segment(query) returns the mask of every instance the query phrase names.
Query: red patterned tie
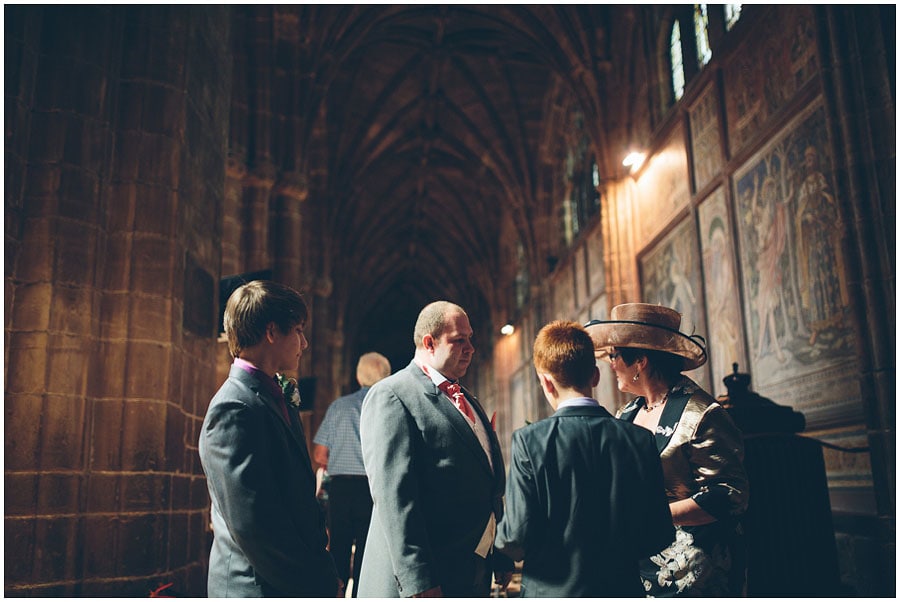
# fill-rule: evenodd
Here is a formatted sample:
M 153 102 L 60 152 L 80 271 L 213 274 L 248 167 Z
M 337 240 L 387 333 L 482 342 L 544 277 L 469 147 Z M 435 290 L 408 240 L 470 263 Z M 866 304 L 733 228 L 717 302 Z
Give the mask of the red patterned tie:
M 451 400 L 454 404 L 469 420 L 473 425 L 476 421 L 476 418 L 459 385 L 445 380 L 439 387 Z

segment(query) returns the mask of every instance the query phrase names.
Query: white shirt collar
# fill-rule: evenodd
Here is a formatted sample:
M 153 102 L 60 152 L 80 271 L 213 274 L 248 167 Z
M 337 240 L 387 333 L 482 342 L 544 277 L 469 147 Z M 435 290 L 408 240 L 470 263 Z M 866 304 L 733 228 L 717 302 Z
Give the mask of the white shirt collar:
M 557 410 L 567 407 L 584 407 L 599 406 L 599 402 L 593 398 L 583 397 L 576 398 L 571 398 L 559 403 Z

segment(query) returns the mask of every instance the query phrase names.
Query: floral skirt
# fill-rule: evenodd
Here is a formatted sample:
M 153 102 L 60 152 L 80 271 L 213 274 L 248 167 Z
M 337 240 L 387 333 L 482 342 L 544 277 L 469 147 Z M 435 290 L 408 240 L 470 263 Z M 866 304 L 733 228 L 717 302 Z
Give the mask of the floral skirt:
M 733 597 L 745 595 L 746 585 L 746 562 L 743 537 L 740 525 L 713 524 L 694 527 L 676 527 L 676 539 L 669 547 L 641 563 L 641 577 L 647 597 L 688 596 L 706 596 Z

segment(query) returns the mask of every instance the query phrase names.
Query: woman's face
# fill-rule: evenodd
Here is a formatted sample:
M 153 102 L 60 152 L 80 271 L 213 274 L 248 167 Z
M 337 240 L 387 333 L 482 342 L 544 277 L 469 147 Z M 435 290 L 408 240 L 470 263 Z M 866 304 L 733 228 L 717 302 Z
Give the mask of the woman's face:
M 620 354 L 620 349 L 616 348 L 609 356 L 611 368 L 616 376 L 618 389 L 622 392 L 636 394 L 640 394 L 636 387 L 637 384 L 634 380 L 634 376 L 639 370 L 639 366 L 637 360 L 629 367 Z

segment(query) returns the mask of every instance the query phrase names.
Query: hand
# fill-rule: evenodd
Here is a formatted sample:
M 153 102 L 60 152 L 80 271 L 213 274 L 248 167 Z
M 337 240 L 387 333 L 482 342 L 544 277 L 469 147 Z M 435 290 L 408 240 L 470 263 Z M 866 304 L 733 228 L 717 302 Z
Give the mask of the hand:
M 440 586 L 437 586 L 411 596 L 411 597 L 416 598 L 434 598 L 443 597 L 442 591 Z
M 340 598 L 344 598 L 345 596 L 345 583 L 340 579 L 338 579 L 338 586 L 337 593 L 335 597 Z
M 508 571 L 510 572 L 495 573 L 494 577 L 494 581 L 500 586 L 501 591 L 506 591 L 511 581 L 513 576 L 513 571 Z

